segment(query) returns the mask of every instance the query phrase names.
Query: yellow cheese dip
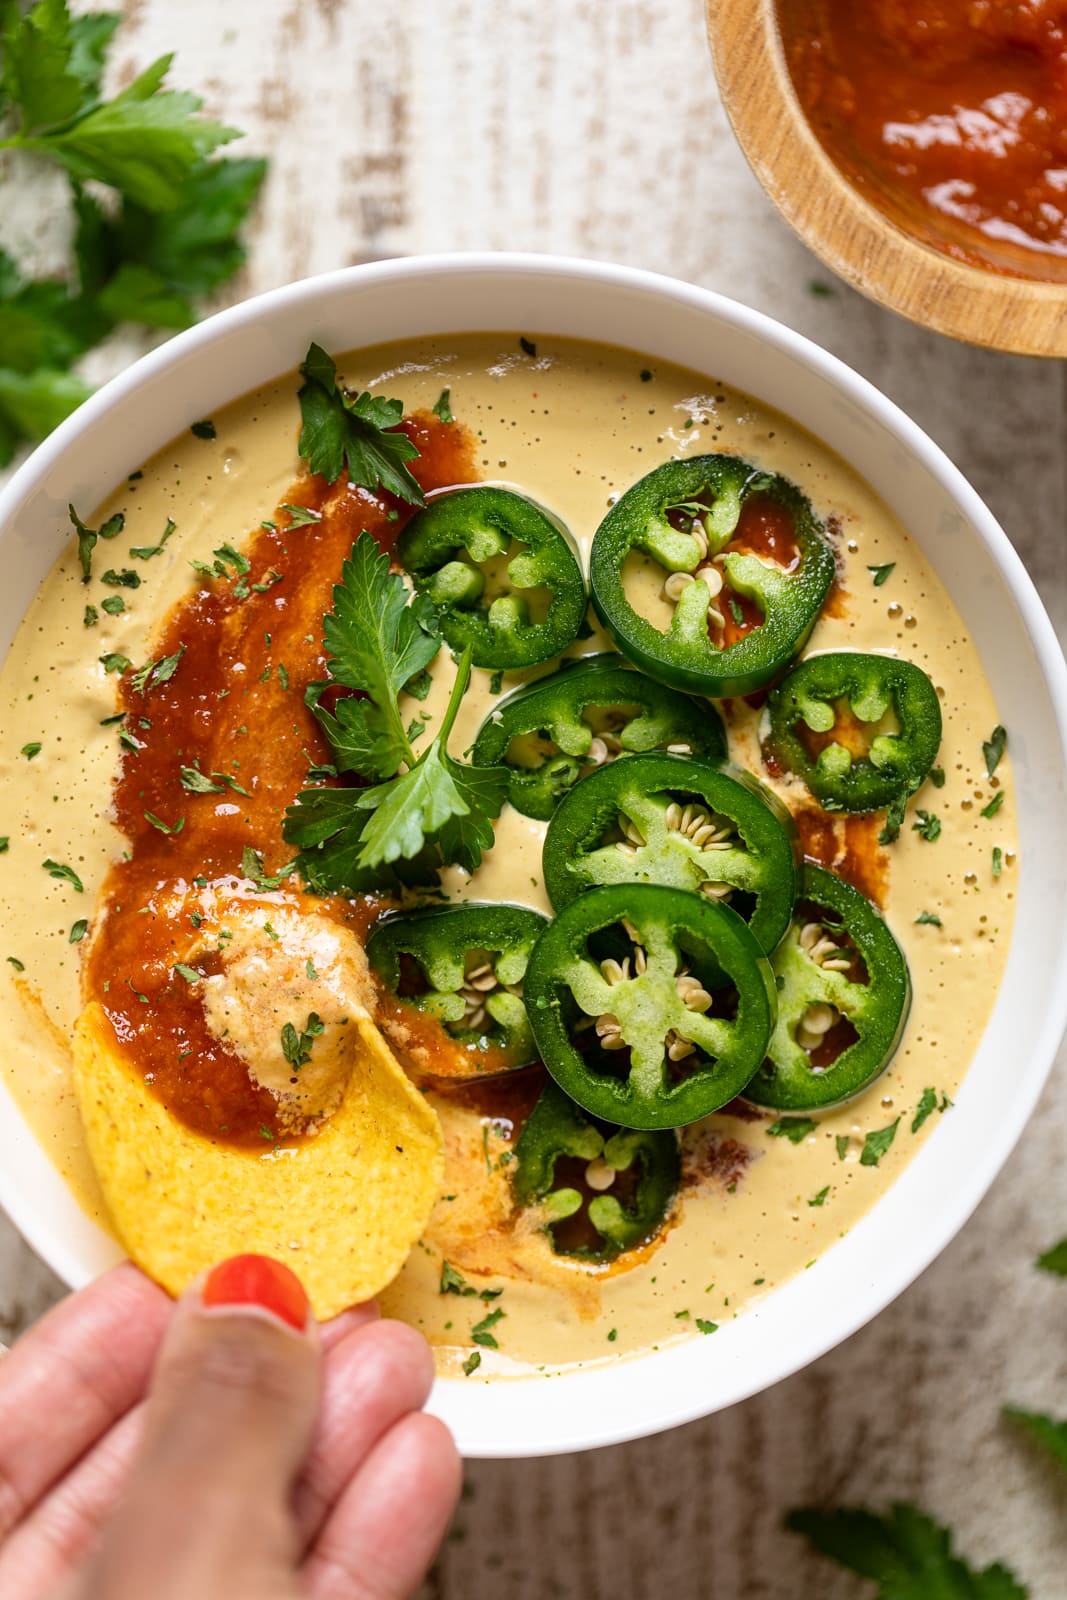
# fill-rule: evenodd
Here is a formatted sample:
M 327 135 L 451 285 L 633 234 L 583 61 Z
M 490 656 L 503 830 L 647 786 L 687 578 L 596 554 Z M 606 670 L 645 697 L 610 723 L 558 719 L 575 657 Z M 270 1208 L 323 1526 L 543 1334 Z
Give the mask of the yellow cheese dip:
M 460 336 L 362 351 L 338 362 L 348 384 L 403 399 L 406 412 L 431 408 L 447 386 L 455 418 L 476 433 L 481 476 L 532 496 L 566 524 L 584 555 L 612 500 L 661 461 L 725 449 L 795 481 L 835 531 L 841 590 L 807 648 L 899 652 L 930 673 L 943 703 L 942 789 L 926 784 L 915 802 L 941 818 L 941 837 L 929 842 L 907 822 L 897 844 L 881 853 L 866 839 L 888 922 L 909 961 L 915 997 L 903 1042 L 886 1075 L 858 1101 L 819 1117 L 817 1131 L 798 1144 L 767 1134 L 771 1118 L 716 1115 L 682 1133 L 685 1182 L 675 1222 L 658 1247 L 623 1257 L 605 1272 L 555 1257 L 541 1232 L 509 1225 L 509 1125 L 436 1096 L 449 1148 L 445 1188 L 422 1244 L 383 1298 L 384 1309 L 417 1325 L 438 1348 L 442 1372 L 457 1372 L 486 1306 L 475 1298 L 438 1293 L 443 1257 L 479 1287 L 500 1288 L 497 1349 L 483 1348 L 477 1378 L 594 1363 L 682 1338 L 741 1313 L 841 1238 L 891 1184 L 955 1096 L 992 1006 L 1010 944 L 1016 847 L 1010 763 L 987 778 L 981 746 L 999 719 L 980 662 L 948 595 L 911 540 L 863 481 L 800 426 L 708 377 L 624 351 L 537 335 L 534 358 L 506 336 Z M 86 519 L 94 526 L 121 509 L 127 525 L 115 544 L 97 546 L 93 583 L 83 587 L 73 542 L 40 589 L 0 676 L 0 757 L 10 849 L 1 859 L 0 956 L 15 956 L 25 972 L 6 962 L 0 990 L 7 1044 L 2 1070 L 29 1122 L 88 1213 L 107 1226 L 72 1097 L 67 1040 L 80 1007 L 79 944 L 69 942 L 72 924 L 91 913 L 109 865 L 125 848 L 108 808 L 121 751 L 115 726 L 100 726 L 115 710 L 114 682 L 100 658 L 115 651 L 138 663 L 150 658 L 159 624 L 190 587 L 190 559 L 207 562 L 225 540 L 237 546 L 273 512 L 300 471 L 295 374 L 215 413 L 215 439 L 182 435 Z M 453 897 L 512 900 L 548 910 L 539 872 L 544 826 L 505 808 L 493 848 L 473 877 L 450 869 L 443 885 Z M 726 707 L 732 759 L 773 786 L 793 810 L 811 805 L 802 786 L 768 775 L 758 745 L 758 710 L 733 701 Z M 462 752 L 496 703 L 487 673 L 476 672 L 451 744 Z M 100 570 L 127 565 L 127 548 L 157 545 L 168 517 L 177 525 L 161 554 L 136 565 L 142 584 L 131 591 L 101 588 Z M 894 1142 L 876 1166 L 861 1164 L 865 1135 L 899 1121 Z M 424 710 L 439 719 L 454 669 L 443 651 Z M 85 893 L 41 870 L 45 857 L 75 868 Z M 839 840 L 839 866 L 856 841 L 841 819 L 823 826 Z M 914 1134 L 911 1125 L 927 1088 L 940 1105 Z M 121 592 L 127 604 L 120 616 L 102 612 L 101 599 Z M 570 653 L 610 648 L 598 631 Z M 998 790 L 1007 796 L 993 819 L 980 812 Z M 528 674 L 505 675 L 503 693 L 553 664 Z M 887 580 L 876 586 L 870 568 L 893 564 Z M 84 626 L 85 604 L 97 607 L 96 625 Z

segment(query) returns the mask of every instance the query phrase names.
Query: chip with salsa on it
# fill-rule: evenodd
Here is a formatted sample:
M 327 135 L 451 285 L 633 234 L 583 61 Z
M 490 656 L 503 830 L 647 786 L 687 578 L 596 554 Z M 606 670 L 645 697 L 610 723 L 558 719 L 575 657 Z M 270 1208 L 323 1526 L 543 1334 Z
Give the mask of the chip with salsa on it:
M 351 1069 L 340 1106 L 311 1137 L 266 1141 L 262 1149 L 239 1149 L 198 1132 L 176 1118 L 124 1059 L 102 1006 L 94 1001 L 79 1017 L 74 1038 L 75 1080 L 89 1148 L 118 1237 L 138 1265 L 170 1292 L 178 1295 L 197 1274 L 236 1252 L 258 1252 L 289 1262 L 299 1274 L 320 1321 L 376 1294 L 395 1277 L 427 1222 L 443 1181 L 443 1140 L 436 1112 L 410 1083 L 369 1017 L 353 1018 Z

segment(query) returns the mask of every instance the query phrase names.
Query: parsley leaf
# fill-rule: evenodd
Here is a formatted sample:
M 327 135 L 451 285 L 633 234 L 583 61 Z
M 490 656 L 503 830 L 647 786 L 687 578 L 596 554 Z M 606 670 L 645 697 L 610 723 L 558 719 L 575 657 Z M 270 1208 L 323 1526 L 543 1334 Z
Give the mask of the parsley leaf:
M 1036 1265 L 1039 1270 L 1058 1276 L 1067 1278 L 1067 1237 L 1038 1258 Z
M 1028 1593 L 1002 1564 L 995 1564 L 978 1572 L 953 1553 L 951 1533 L 911 1505 L 897 1503 L 884 1517 L 863 1509 L 844 1508 L 832 1510 L 804 1509 L 791 1512 L 785 1521 L 789 1530 L 805 1536 L 816 1549 L 848 1570 L 879 1584 L 879 1600 L 1028 1600 Z
M 296 1072 L 310 1060 L 314 1042 L 324 1031 L 324 1025 L 317 1013 L 311 1012 L 308 1016 L 304 1029 L 299 1033 L 292 1023 L 286 1023 L 281 1032 L 281 1043 L 285 1058 Z
M 290 522 L 289 526 L 294 528 L 320 522 L 323 514 L 315 510 L 296 504 L 283 503 L 281 508 L 290 514 Z
M 298 394 L 303 422 L 297 448 L 312 470 L 333 484 L 347 466 L 349 480 L 375 492 L 379 487 L 414 505 L 424 505 L 424 494 L 405 463 L 419 456 L 419 451 L 403 432 L 395 432 L 403 417 L 402 402 L 373 396 L 367 391 L 352 397 L 336 385 L 336 364 L 322 348 L 313 342 L 300 369 L 305 381 Z
M 1005 798 L 1006 791 L 1002 789 L 996 793 L 988 804 L 982 809 L 980 813 L 983 818 L 991 818 L 996 815 L 1003 803 Z
M 1067 1471 L 1067 1420 L 1060 1421 L 1041 1414 L 1006 1406 L 1002 1413 L 1005 1418 L 1022 1426 L 1053 1458 L 1063 1468 Z
M 911 1131 L 914 1135 L 920 1130 L 924 1123 L 937 1107 L 937 1092 L 931 1087 L 926 1087 L 923 1092 L 914 1118 L 911 1125 Z
M 708 1319 L 698 1317 L 694 1319 L 699 1332 L 705 1335 L 712 1334 L 718 1330 L 718 1324 Z
M 935 914 L 928 911 L 923 911 L 915 920 L 915 925 L 929 925 L 941 928 L 943 925 L 941 919 Z
M 912 823 L 912 830 L 918 832 L 921 838 L 929 842 L 934 842 L 941 836 L 941 821 L 936 815 L 924 810 L 920 809 L 915 813 L 918 820 Z
M 134 673 L 131 682 L 135 691 L 143 695 L 159 687 L 173 677 L 185 652 L 186 646 L 182 643 L 176 652 L 169 656 L 147 662 Z
M 43 863 L 43 867 L 53 879 L 69 882 L 77 892 L 84 892 L 84 886 L 80 878 L 73 868 L 67 865 L 59 863 L 51 858 L 46 858 Z
M 877 1166 L 894 1141 L 900 1121 L 899 1117 L 892 1124 L 883 1129 L 866 1134 L 863 1150 L 860 1159 L 860 1165 L 869 1167 Z
M 90 580 L 92 554 L 99 539 L 112 539 L 122 532 L 126 520 L 122 513 L 116 513 L 97 529 L 90 529 L 81 520 L 73 505 L 68 504 L 68 514 L 77 536 L 77 552 L 83 575 L 82 581 L 87 584 Z
M 887 581 L 895 569 L 896 562 L 891 562 L 883 565 L 868 565 L 868 570 L 872 575 L 874 586 L 880 587 Z
M 887 809 L 884 824 L 878 836 L 878 843 L 884 846 L 895 842 L 899 837 L 900 831 L 904 818 L 906 806 L 906 799 L 900 799 Z
M 485 1347 L 495 1349 L 499 1348 L 497 1339 L 491 1331 L 507 1314 L 503 1309 L 499 1307 L 489 1313 L 478 1323 L 474 1326 L 471 1332 L 472 1343 Z
M 87 919 L 81 918 L 74 922 L 69 932 L 68 941 L 71 944 L 79 943 L 83 940 L 87 933 L 89 924 Z
M 991 778 L 994 774 L 1005 752 L 1007 741 L 1007 734 L 1005 728 L 998 724 L 994 729 L 988 741 L 984 741 L 982 747 L 986 765 L 987 775 Z
M 176 523 L 168 517 L 164 531 L 156 545 L 144 547 L 131 547 L 129 553 L 133 557 L 144 561 L 162 553 L 168 540 L 176 530 Z
M 820 1208 L 824 1206 L 829 1195 L 831 1185 L 827 1185 L 808 1201 L 808 1206 L 814 1208 Z
M 294 869 L 295 862 L 288 863 L 275 875 L 268 875 L 264 873 L 262 856 L 252 847 L 247 845 L 242 852 L 241 869 L 243 876 L 252 881 L 257 890 L 264 892 L 275 891 L 283 885 Z
M 438 400 L 432 408 L 432 413 L 440 419 L 443 423 L 450 424 L 455 421 L 450 406 L 450 388 L 445 388 L 441 393 Z
M 471 1376 L 478 1368 L 481 1364 L 481 1355 L 479 1350 L 473 1350 L 462 1364 L 462 1370 L 467 1377 Z
M 792 1117 L 781 1117 L 766 1129 L 768 1136 L 785 1138 L 795 1145 L 802 1143 L 807 1137 L 817 1129 L 817 1124 L 812 1118 Z
M 190 427 L 190 431 L 196 438 L 207 441 L 214 440 L 217 436 L 217 431 L 214 422 L 208 418 L 194 422 Z
M 183 788 L 191 792 L 201 794 L 215 794 L 224 792 L 224 785 L 213 781 L 211 777 L 207 776 L 194 767 L 182 766 L 180 770 L 180 780 Z

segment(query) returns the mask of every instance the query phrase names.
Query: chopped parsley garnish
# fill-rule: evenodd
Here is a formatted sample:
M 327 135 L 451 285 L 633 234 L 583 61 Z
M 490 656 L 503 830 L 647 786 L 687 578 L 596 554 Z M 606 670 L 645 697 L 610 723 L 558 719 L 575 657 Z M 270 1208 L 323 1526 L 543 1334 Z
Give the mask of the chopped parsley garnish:
M 470 1376 L 477 1370 L 481 1363 L 481 1356 L 480 1351 L 474 1349 L 462 1363 L 462 1370 L 466 1376 Z
M 917 820 L 912 825 L 912 830 L 918 832 L 921 838 L 928 842 L 935 842 L 941 835 L 941 822 L 938 816 L 920 808 L 916 813 Z
M 896 562 L 891 562 L 883 565 L 868 565 L 868 570 L 872 575 L 874 586 L 879 587 L 887 581 L 895 569 Z
M 130 659 L 120 652 L 110 652 L 97 658 L 103 666 L 106 676 L 113 672 L 122 673 L 132 666 Z
M 363 690 L 366 698 L 343 697 L 331 714 L 319 704 L 323 685 L 311 685 L 307 699 L 331 746 L 336 768 L 379 780 L 370 788 L 305 789 L 286 814 L 282 835 L 299 849 L 298 866 L 315 889 L 356 891 L 381 886 L 383 871 L 399 860 L 415 860 L 428 846 L 438 859 L 473 871 L 494 839 L 492 820 L 500 814 L 508 780 L 503 768 L 469 766 L 448 754 L 447 742 L 471 676 L 469 649 L 461 658 L 447 710 L 433 740 L 416 756 L 399 707 L 399 693 L 436 657 L 440 642 L 432 606 L 422 598 L 412 598 L 401 576 L 391 573 L 389 559 L 369 534 L 362 533 L 342 569 L 342 583 L 333 588 L 334 610 L 324 618 L 324 635 L 333 683 Z
M 712 1334 L 718 1330 L 719 1325 L 715 1322 L 708 1319 L 697 1317 L 695 1320 L 695 1324 L 699 1332 L 703 1335 L 707 1335 Z
M 814 1208 L 819 1208 L 823 1207 L 830 1193 L 831 1185 L 827 1185 L 814 1196 L 808 1200 L 808 1206 Z
M 132 557 L 143 560 L 148 560 L 162 553 L 168 540 L 176 530 L 176 524 L 169 516 L 164 530 L 157 545 L 141 547 L 131 547 L 129 552 Z
M 184 963 L 175 963 L 173 967 L 173 971 L 185 980 L 186 983 L 191 984 L 198 982 L 202 979 L 203 975 L 200 971 Z
M 70 930 L 68 941 L 71 944 L 79 943 L 83 940 L 87 933 L 89 924 L 87 919 L 82 918 L 74 922 Z
M 80 519 L 73 505 L 69 503 L 68 508 L 69 517 L 77 535 L 77 552 L 83 575 L 82 583 L 88 583 L 91 576 L 92 554 L 99 538 L 109 540 L 121 533 L 125 525 L 124 513 L 116 513 L 96 530 L 88 528 Z M 9 459 L 0 449 L 0 460 Z
M 1004 801 L 1006 792 L 1002 789 L 996 793 L 987 805 L 982 809 L 980 814 L 984 818 L 991 818 L 996 815 Z
M 998 879 L 1001 875 L 1003 863 L 1003 853 L 1001 847 L 994 847 L 992 851 L 992 874 L 994 879 Z
M 112 595 L 104 598 L 101 603 L 103 611 L 109 615 L 120 615 L 125 611 L 126 607 L 125 602 L 121 595 Z
M 1004 1407 L 1002 1414 L 1006 1419 L 1019 1425 L 1063 1468 L 1067 1470 L 1067 1420 L 1057 1420 L 1042 1414 L 1012 1407 Z
M 194 767 L 182 766 L 180 770 L 180 780 L 183 787 L 190 792 L 202 794 L 215 794 L 224 792 L 224 785 L 213 781 L 211 777 L 207 776 Z
M 607 1333 L 606 1337 L 608 1342 L 615 1342 L 618 1336 L 617 1329 L 613 1328 Z
M 147 662 L 134 673 L 131 683 L 134 690 L 143 695 L 159 687 L 173 677 L 187 647 L 182 643 L 176 652 L 169 656 Z
M 519 345 L 524 354 L 534 359 L 537 354 L 537 348 L 536 343 L 523 336 L 519 336 Z
M 915 920 L 915 925 L 929 925 L 941 928 L 943 925 L 940 917 L 935 914 L 928 911 L 923 911 Z
M 142 579 L 133 569 L 124 568 L 119 570 L 109 569 L 102 574 L 101 582 L 112 587 L 135 589 L 141 585 Z
M 937 1094 L 935 1089 L 931 1087 L 926 1087 L 923 1092 L 911 1125 L 911 1132 L 914 1134 L 918 1132 L 929 1117 L 937 1108 Z
M 403 402 L 374 396 L 366 391 L 352 397 L 336 383 L 336 365 L 324 349 L 313 342 L 300 369 L 305 381 L 298 395 L 303 422 L 297 448 L 311 470 L 333 484 L 347 468 L 349 481 L 375 492 L 380 488 L 414 505 L 425 504 L 422 490 L 405 463 L 418 457 L 419 451 L 403 432 L 397 431 L 403 417 Z
M 13 967 L 16 972 L 21 973 L 25 971 L 25 964 L 15 956 L 8 956 L 4 959 Z
M 193 423 L 190 428 L 190 432 L 199 439 L 206 440 L 214 440 L 217 436 L 217 431 L 214 423 L 209 419 L 205 419 Z
M 33 760 L 41 752 L 42 744 L 39 740 L 25 744 L 21 749 L 20 753 L 28 760 Z
M 878 836 L 878 843 L 884 846 L 893 843 L 898 839 L 905 815 L 906 799 L 900 799 L 887 809 L 884 824 Z
M 97 608 L 92 605 L 85 605 L 83 616 L 83 623 L 85 627 L 92 627 L 96 625 L 98 621 L 99 615 Z
M 451 424 L 454 420 L 450 405 L 450 389 L 445 387 L 432 409 L 433 413 L 442 423 Z
M 10 845 L 10 840 L 9 836 L 0 836 L 0 855 L 8 852 Z
M 316 981 L 319 976 L 310 958 L 306 963 L 306 974 L 310 981 Z
M 322 518 L 322 513 L 313 509 L 294 504 L 284 503 L 281 508 L 290 514 L 290 527 L 298 527 L 320 522 Z
M 785 1519 L 787 1528 L 806 1537 L 815 1549 L 852 1572 L 879 1584 L 878 1596 L 871 1600 L 978 1600 L 1027 1600 L 1027 1592 L 1007 1569 L 999 1563 L 978 1571 L 954 1554 L 951 1533 L 911 1505 L 898 1503 L 885 1516 L 854 1508 L 796 1510 Z
M 800 1117 L 781 1117 L 765 1129 L 768 1136 L 785 1138 L 794 1145 L 799 1144 L 817 1129 L 817 1124 L 813 1119 Z
M 835 1137 L 835 1143 L 838 1159 L 842 1161 L 846 1159 L 849 1150 L 850 1142 L 849 1136 L 845 1135 L 839 1135 Z
M 488 1313 L 479 1323 L 472 1328 L 471 1335 L 472 1342 L 483 1347 L 495 1349 L 499 1348 L 497 1339 L 491 1330 L 506 1316 L 506 1312 L 499 1307 Z
M 992 778 L 1004 755 L 1007 743 L 1007 734 L 1005 728 L 1001 725 L 996 725 L 988 741 L 984 741 L 982 747 L 988 777 Z
M 260 892 L 268 892 L 279 889 L 291 874 L 296 864 L 292 862 L 281 869 L 278 874 L 271 876 L 264 873 L 262 856 L 252 847 L 247 845 L 242 852 L 241 869 L 243 876 L 250 880 Z
M 316 1012 L 310 1012 L 303 1030 L 299 1032 L 293 1024 L 286 1022 L 281 1031 L 281 1044 L 285 1058 L 296 1072 L 310 1060 L 314 1041 L 323 1034 L 325 1026 Z
M 898 1117 L 893 1123 L 880 1130 L 867 1133 L 860 1159 L 860 1165 L 868 1167 L 876 1167 L 892 1145 L 901 1119 Z
M 58 862 L 51 858 L 46 858 L 43 863 L 43 867 L 53 879 L 69 882 L 77 892 L 84 892 L 84 886 L 79 876 L 72 867 Z
M 143 814 L 152 827 L 166 835 L 175 835 L 181 832 L 185 822 L 185 817 L 180 818 L 174 825 L 168 824 L 162 819 L 150 811 L 145 810 Z

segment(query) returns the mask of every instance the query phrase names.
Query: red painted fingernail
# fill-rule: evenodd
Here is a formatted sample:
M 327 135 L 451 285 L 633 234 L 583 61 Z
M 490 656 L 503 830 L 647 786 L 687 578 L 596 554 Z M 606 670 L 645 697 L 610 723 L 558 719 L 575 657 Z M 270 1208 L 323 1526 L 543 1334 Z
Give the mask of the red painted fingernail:
M 209 1273 L 202 1289 L 202 1302 L 205 1307 L 240 1306 L 255 1306 L 268 1311 L 293 1328 L 302 1331 L 306 1326 L 309 1308 L 308 1297 L 299 1279 L 291 1269 L 270 1257 L 257 1254 L 242 1254 L 219 1263 Z

